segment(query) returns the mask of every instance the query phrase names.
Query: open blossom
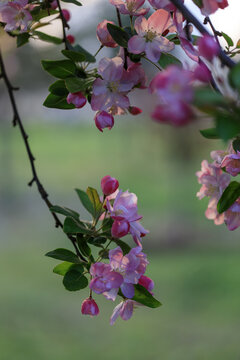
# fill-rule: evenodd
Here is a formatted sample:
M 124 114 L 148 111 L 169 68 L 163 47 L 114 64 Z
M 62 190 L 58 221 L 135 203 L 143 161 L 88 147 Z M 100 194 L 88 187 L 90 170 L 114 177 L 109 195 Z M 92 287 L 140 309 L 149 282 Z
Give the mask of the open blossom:
M 147 58 L 154 62 L 158 61 L 162 52 L 170 52 L 174 47 L 174 43 L 170 42 L 167 38 L 163 37 L 162 34 L 167 31 L 171 31 L 173 24 L 170 13 L 164 10 L 157 10 L 150 16 L 148 20 L 142 16 L 138 17 L 135 22 L 134 26 L 137 34 L 130 38 L 128 42 L 128 51 L 134 54 L 139 54 L 145 52 Z
M 207 16 L 214 13 L 215 12 L 220 8 L 221 9 L 223 9 L 229 5 L 228 2 L 228 0 L 202 0 L 202 4 L 201 11 L 203 15 Z
M 229 230 L 232 231 L 236 229 L 240 226 L 240 198 L 238 198 L 234 204 L 224 213 L 224 220 Z
M 231 175 L 235 177 L 236 176 L 240 173 L 240 153 L 238 150 L 237 153 L 226 155 L 223 159 L 221 163 L 221 167 L 226 169 L 227 172 Z
M 152 119 L 156 121 L 156 122 L 163 123 L 175 126 L 183 126 L 187 124 L 193 120 L 194 116 L 194 114 L 192 108 L 186 103 L 182 101 L 176 101 L 178 102 L 174 102 L 170 105 L 165 104 L 159 105 L 155 108 L 151 115 Z
M 172 4 L 170 0 L 148 0 L 151 5 L 154 9 L 163 9 L 170 12 L 175 11 L 176 9 L 175 5 Z M 180 0 L 183 2 L 184 2 L 184 0 Z
M 107 24 L 110 23 L 110 24 L 114 24 L 114 22 L 106 20 L 104 20 L 98 24 L 97 29 L 96 31 L 98 40 L 100 41 L 103 46 L 115 48 L 119 45 L 114 41 L 107 28 Z
M 124 222 L 129 224 L 129 231 L 137 245 L 141 245 L 140 241 L 142 236 L 146 235 L 149 232 L 143 228 L 139 221 L 143 217 L 138 214 L 137 200 L 137 196 L 133 193 L 129 193 L 128 191 L 123 192 L 121 189 L 118 193 L 112 206 L 108 200 L 107 203 L 107 207 L 110 213 L 110 216 L 117 222 L 114 226 L 114 230 L 117 231 L 117 226 L 121 227 L 122 226 L 121 222 L 125 221 Z
M 92 289 L 95 293 L 100 294 L 111 291 L 112 290 L 116 290 L 115 293 L 116 295 L 120 286 L 123 282 L 123 276 L 119 273 L 115 271 L 113 271 L 111 265 L 102 263 L 103 262 L 97 262 L 91 266 L 90 271 L 91 276 L 93 277 L 90 283 L 90 289 Z
M 110 325 L 113 325 L 119 316 L 124 320 L 129 320 L 132 316 L 134 308 L 137 304 L 135 301 L 127 299 L 128 300 L 123 301 L 114 308 L 112 315 L 110 319 Z
M 113 115 L 117 114 L 119 115 L 125 113 L 125 109 L 127 109 L 130 105 L 129 98 L 128 100 L 127 94 L 132 88 L 135 85 L 131 79 L 122 79 L 123 75 L 123 65 L 124 63 L 121 57 L 115 57 L 111 59 L 109 58 L 103 58 L 99 63 L 98 72 L 101 77 L 96 79 L 93 84 L 93 92 L 91 100 L 91 106 L 94 111 L 103 110 Z
M 150 9 L 151 8 L 141 8 L 143 5 L 145 1 L 146 0 L 109 0 L 111 4 L 116 6 L 118 8 L 120 13 L 123 14 L 133 16 L 142 16 L 147 14 Z
M 6 24 L 4 28 L 5 32 L 6 31 L 20 30 L 20 32 L 24 32 L 27 31 L 28 27 L 29 24 L 32 19 L 32 17 L 29 11 L 27 10 L 28 0 L 19 0 L 15 1 L 10 1 L 0 7 L 0 22 L 2 22 Z

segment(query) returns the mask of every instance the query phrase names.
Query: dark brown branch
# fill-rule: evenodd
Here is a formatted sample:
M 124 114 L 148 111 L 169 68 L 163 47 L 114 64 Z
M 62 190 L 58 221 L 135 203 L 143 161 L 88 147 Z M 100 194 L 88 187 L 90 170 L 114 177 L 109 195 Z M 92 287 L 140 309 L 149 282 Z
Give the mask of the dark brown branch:
M 58 7 L 59 11 L 62 24 L 63 34 L 63 41 L 65 45 L 65 49 L 67 50 L 68 48 L 68 43 L 66 34 L 66 30 L 65 30 L 68 25 L 64 17 L 61 6 L 60 1 L 61 0 L 57 0 Z
M 128 66 L 127 63 L 127 50 L 128 49 L 124 48 L 124 67 L 127 71 Z M 122 23 L 120 13 L 118 8 L 116 8 L 118 23 L 119 27 L 123 28 L 122 27 Z
M 14 90 L 17 90 L 11 84 L 6 71 L 2 55 L 0 50 L 0 61 L 1 73 L 0 77 L 4 80 L 9 96 L 13 111 L 14 116 L 13 121 L 13 126 L 18 126 L 25 146 L 29 161 L 31 169 L 32 175 L 32 180 L 27 185 L 32 186 L 35 182 L 37 187 L 39 193 L 40 193 L 41 197 L 47 206 L 49 210 L 53 205 L 48 198 L 48 194 L 39 179 L 35 165 L 35 159 L 31 150 L 27 134 L 24 127 L 18 111 L 14 95 Z M 76 239 L 72 236 L 68 235 L 68 237 L 72 243 L 78 256 L 82 261 L 86 262 L 86 260 L 80 253 L 76 244 Z M 55 226 L 58 227 L 63 228 L 63 225 L 56 213 L 50 211 L 53 217 L 55 222 Z
M 186 7 L 180 0 L 170 0 L 177 8 L 182 14 L 185 19 L 191 23 L 198 29 L 201 34 L 207 34 L 211 36 L 211 34 L 207 31 L 206 27 L 202 24 L 198 20 Z M 218 55 L 223 64 L 224 64 L 230 68 L 234 67 L 236 65 L 235 64 L 225 53 L 221 48 L 219 55 Z

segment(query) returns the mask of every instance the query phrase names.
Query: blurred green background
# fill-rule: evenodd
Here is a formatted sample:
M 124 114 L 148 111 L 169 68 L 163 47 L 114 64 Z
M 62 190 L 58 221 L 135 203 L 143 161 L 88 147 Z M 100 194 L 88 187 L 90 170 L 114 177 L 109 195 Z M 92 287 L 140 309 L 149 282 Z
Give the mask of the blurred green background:
M 28 160 L 18 129 L 11 126 L 12 115 L 7 95 L 2 84 L 0 102 L 1 113 L 0 136 L 0 234 L 0 360 L 74 360 L 78 358 L 89 360 L 99 359 L 178 360 L 240 360 L 240 306 L 240 246 L 239 231 L 229 232 L 224 225 L 217 227 L 203 216 L 208 200 L 199 201 L 195 196 L 200 187 L 194 173 L 200 169 L 202 159 L 209 159 L 210 150 L 225 148 L 224 144 L 217 141 L 207 141 L 200 136 L 198 129 L 208 127 L 208 121 L 195 123 L 183 129 L 175 129 L 157 124 L 151 121 L 148 116 L 154 105 L 148 103 L 142 116 L 127 118 L 116 117 L 116 123 L 114 128 L 101 134 L 94 125 L 92 113 L 87 110 L 59 111 L 42 109 L 42 103 L 47 94 L 46 88 L 54 80 L 42 72 L 39 64 L 40 58 L 54 58 L 55 54 L 50 48 L 32 48 L 31 66 L 26 66 L 29 51 L 27 47 L 14 52 L 6 39 L 4 45 L 8 51 L 5 55 L 8 70 L 14 83 L 24 89 L 16 94 L 20 109 L 30 140 L 40 178 L 50 195 L 50 199 L 54 204 L 66 206 L 80 211 L 82 216 L 86 216 L 74 191 L 76 187 L 84 189 L 89 185 L 100 189 L 100 180 L 106 173 L 117 178 L 123 191 L 127 189 L 137 194 L 139 201 L 139 213 L 143 215 L 143 224 L 151 233 L 142 241 L 150 262 L 147 274 L 155 280 L 155 295 L 164 305 L 158 309 L 138 308 L 129 323 L 119 319 L 112 328 L 109 324 L 109 319 L 115 305 L 100 296 L 94 296 L 100 308 L 100 316 L 92 319 L 81 315 L 81 302 L 87 295 L 86 291 L 71 293 L 65 290 L 58 275 L 52 273 L 52 269 L 58 262 L 43 255 L 59 246 L 71 249 L 71 244 L 60 230 L 54 228 L 54 223 L 35 187 L 29 188 L 27 184 L 31 178 Z M 144 100 L 144 95 L 140 100 L 140 105 Z

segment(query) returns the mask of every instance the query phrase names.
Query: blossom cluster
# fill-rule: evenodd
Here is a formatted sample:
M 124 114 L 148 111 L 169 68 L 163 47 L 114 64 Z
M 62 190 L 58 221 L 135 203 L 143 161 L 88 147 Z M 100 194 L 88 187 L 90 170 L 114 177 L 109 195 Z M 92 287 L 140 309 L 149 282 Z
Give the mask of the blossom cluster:
M 240 198 L 237 199 L 227 210 L 220 214 L 217 209 L 217 205 L 224 191 L 230 183 L 231 177 L 236 177 L 240 172 L 240 151 L 235 151 L 233 147 L 231 143 L 226 151 L 212 151 L 211 153 L 212 163 L 208 163 L 208 160 L 203 160 L 201 166 L 201 170 L 196 173 L 199 182 L 202 186 L 200 190 L 197 194 L 197 198 L 201 199 L 205 197 L 209 197 L 209 202 L 205 214 L 207 218 L 213 220 L 216 225 L 220 225 L 225 223 L 230 231 L 237 229 L 240 225 Z

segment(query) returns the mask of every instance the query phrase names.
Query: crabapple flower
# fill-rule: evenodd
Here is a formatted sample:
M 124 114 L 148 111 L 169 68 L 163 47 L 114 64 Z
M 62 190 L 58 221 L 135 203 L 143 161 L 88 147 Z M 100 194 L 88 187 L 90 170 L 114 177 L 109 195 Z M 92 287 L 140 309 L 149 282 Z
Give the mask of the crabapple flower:
M 92 265 L 91 266 L 90 271 L 90 275 L 93 277 L 91 281 L 89 286 L 95 293 L 100 294 L 114 290 L 116 295 L 120 286 L 123 282 L 123 276 L 119 273 L 115 271 L 112 271 L 112 269 L 111 265 L 102 263 L 103 262 L 98 262 Z
M 29 11 L 27 10 L 28 0 L 20 0 L 16 1 L 10 1 L 0 7 L 0 22 L 4 23 L 6 24 L 4 28 L 5 31 L 9 31 L 18 30 L 21 32 L 26 32 L 29 24 L 32 19 L 32 17 Z
M 69 21 L 71 17 L 71 12 L 70 14 L 69 10 L 65 9 L 62 9 L 62 14 L 66 22 L 68 22 Z
M 112 194 L 118 189 L 119 185 L 119 184 L 118 180 L 108 175 L 105 175 L 101 180 L 101 188 L 104 195 L 108 196 Z
M 138 17 L 135 22 L 134 26 L 137 34 L 130 38 L 128 42 L 128 52 L 135 54 L 139 54 L 145 52 L 147 58 L 154 62 L 158 61 L 162 52 L 170 52 L 174 47 L 174 43 L 169 41 L 169 40 L 161 35 L 172 28 L 173 28 L 173 24 L 170 13 L 164 10 L 157 10 L 150 16 L 148 20 L 142 16 Z
M 228 228 L 228 230 L 232 231 L 236 229 L 240 226 L 240 198 L 238 198 L 234 204 L 224 213 L 224 219 L 226 224 Z
M 107 199 L 107 207 L 111 217 L 119 222 L 123 221 L 129 223 L 129 231 L 133 238 L 133 239 L 138 246 L 141 246 L 141 237 L 145 236 L 148 232 L 148 230 L 144 229 L 142 225 L 141 225 L 139 221 L 142 217 L 142 216 L 138 214 L 137 201 L 137 197 L 134 193 L 130 193 L 127 191 L 123 192 L 124 191 L 120 190 L 117 195 L 112 206 Z M 117 225 L 120 227 L 120 224 Z
M 89 297 L 82 302 L 81 311 L 83 315 L 87 315 L 96 316 L 99 314 L 99 309 L 97 303 L 90 297 Z
M 172 12 L 176 10 L 175 4 L 174 6 L 171 2 L 172 1 L 166 0 L 148 0 L 151 6 L 155 9 L 163 9 L 167 11 Z M 180 1 L 184 2 L 184 0 L 182 0 Z
M 77 108 L 81 108 L 85 105 L 87 101 L 86 97 L 81 93 L 83 92 L 78 92 L 74 93 L 69 93 L 66 100 L 67 100 L 67 103 L 70 104 L 72 103 Z
M 205 58 L 210 61 L 216 56 L 217 56 L 220 50 L 219 46 L 213 37 L 209 35 L 203 35 L 198 41 L 197 45 L 198 45 L 199 54 Z
M 237 153 L 226 155 L 223 159 L 221 163 L 221 168 L 225 168 L 227 172 L 228 173 L 234 177 L 237 176 L 240 172 L 240 153 L 238 150 Z
M 134 82 L 130 79 L 122 79 L 123 75 L 123 67 L 124 63 L 121 57 L 114 57 L 113 59 L 105 58 L 101 59 L 99 63 L 98 72 L 101 77 L 96 79 L 93 84 L 93 92 L 91 100 L 91 106 L 94 111 L 103 110 L 113 115 L 119 115 L 125 113 L 125 109 L 127 109 L 130 105 L 129 100 L 126 94 L 134 87 Z
M 169 105 L 163 104 L 165 105 L 158 105 L 150 116 L 157 122 L 169 124 L 175 126 L 183 126 L 189 123 L 193 120 L 194 116 L 193 112 L 190 106 L 182 101 L 178 101 Z
M 129 113 L 134 116 L 138 115 L 142 113 L 142 110 L 139 108 L 134 106 L 130 106 L 128 109 Z
M 202 62 L 198 64 L 196 68 L 195 68 L 193 73 L 194 79 L 198 80 L 202 82 L 207 83 L 210 81 L 211 81 L 212 77 L 211 73 L 207 66 Z
M 54 10 L 58 8 L 58 5 L 57 0 L 53 0 L 51 3 L 51 8 Z
M 124 237 L 125 236 L 129 233 L 130 227 L 129 223 L 127 221 L 121 220 L 122 221 L 115 220 L 112 225 L 111 232 L 112 236 L 118 238 Z
M 133 16 L 141 16 L 145 15 L 149 12 L 150 8 L 144 8 L 140 9 L 143 5 L 145 1 L 146 0 L 109 0 L 112 5 L 116 6 L 121 14 L 123 14 Z
M 98 24 L 97 29 L 96 31 L 98 40 L 100 41 L 103 46 L 115 48 L 119 45 L 114 41 L 107 28 L 107 24 L 110 23 L 110 24 L 114 24 L 114 22 L 106 20 L 104 20 Z
M 112 115 L 107 112 L 103 110 L 104 111 L 97 112 L 94 119 L 95 120 L 95 124 L 98 129 L 99 129 L 102 133 L 104 128 L 108 128 L 110 130 L 114 125 L 114 119 Z
M 119 316 L 124 320 L 129 320 L 132 316 L 134 308 L 135 307 L 137 303 L 135 301 L 131 300 L 128 299 L 128 300 L 123 301 L 114 308 L 112 315 L 110 319 L 110 325 L 113 325 Z
M 138 284 L 141 285 L 147 289 L 151 294 L 154 287 L 154 283 L 152 279 L 144 275 L 142 275 L 139 279 Z
M 69 34 L 70 35 L 66 35 L 68 36 L 66 37 L 69 43 L 72 44 L 75 42 L 75 37 L 73 35 Z
M 228 2 L 228 0 L 202 0 L 202 2 L 201 11 L 203 15 L 207 16 L 214 13 L 215 12 L 220 8 L 221 9 L 223 9 L 229 5 Z

